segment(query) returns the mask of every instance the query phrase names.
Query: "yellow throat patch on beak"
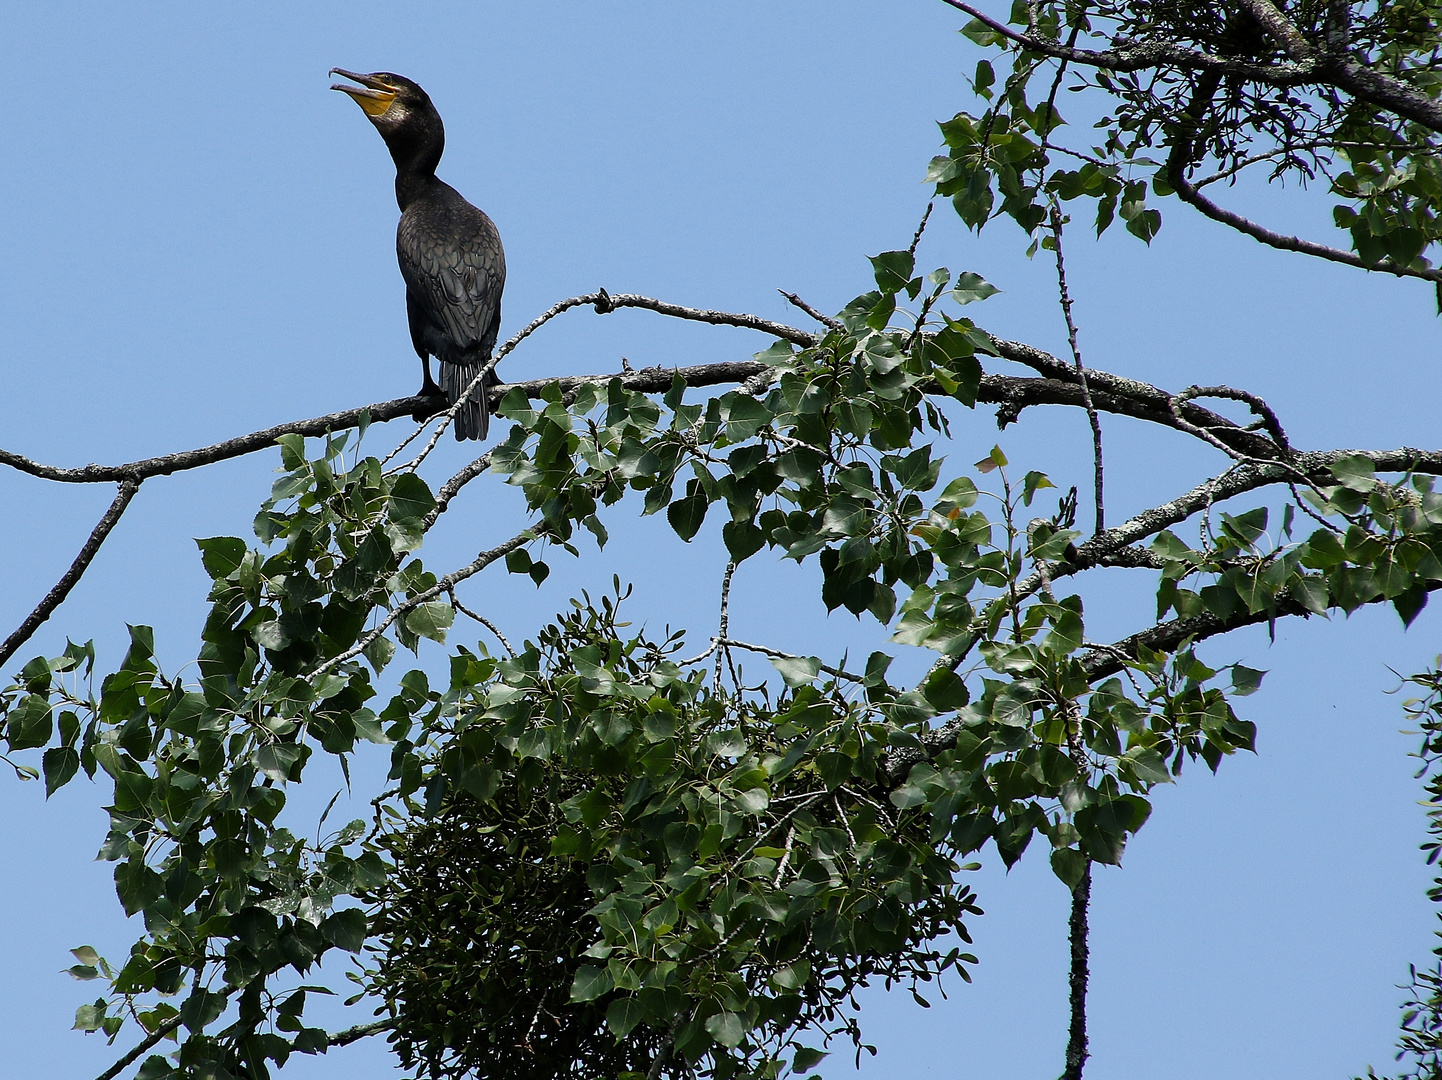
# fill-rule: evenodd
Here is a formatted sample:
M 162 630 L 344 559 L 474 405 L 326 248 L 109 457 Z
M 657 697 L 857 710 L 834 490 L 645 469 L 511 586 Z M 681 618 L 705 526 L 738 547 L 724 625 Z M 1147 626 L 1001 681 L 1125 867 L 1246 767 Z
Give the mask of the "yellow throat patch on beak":
M 363 85 L 357 86 L 333 84 L 331 89 L 344 92 L 352 97 L 368 116 L 381 117 L 389 110 L 397 96 L 397 89 L 377 77 L 350 72 L 343 69 L 333 68 L 330 73 L 340 75 Z

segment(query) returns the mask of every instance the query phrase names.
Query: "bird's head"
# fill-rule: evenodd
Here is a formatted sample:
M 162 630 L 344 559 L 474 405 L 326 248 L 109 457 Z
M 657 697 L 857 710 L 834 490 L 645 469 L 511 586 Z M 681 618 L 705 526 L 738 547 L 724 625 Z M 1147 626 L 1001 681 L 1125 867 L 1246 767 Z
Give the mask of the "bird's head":
M 389 72 L 363 74 L 333 67 L 331 74 L 341 76 L 359 85 L 333 84 L 332 89 L 347 93 L 362 109 L 394 152 L 403 145 L 416 143 L 435 144 L 444 142 L 443 127 L 438 113 L 425 91 L 412 80 Z

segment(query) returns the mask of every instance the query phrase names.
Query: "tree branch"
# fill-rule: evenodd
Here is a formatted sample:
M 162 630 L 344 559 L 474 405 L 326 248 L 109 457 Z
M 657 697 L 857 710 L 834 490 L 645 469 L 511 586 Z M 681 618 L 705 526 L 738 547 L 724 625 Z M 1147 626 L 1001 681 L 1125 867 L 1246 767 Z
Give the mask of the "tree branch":
M 1280 617 L 1296 616 L 1309 617 L 1311 612 L 1284 589 L 1276 598 L 1274 607 L 1254 613 L 1241 610 L 1224 619 L 1209 613 L 1166 621 L 1108 645 L 1097 647 L 1082 658 L 1082 666 L 1087 679 L 1091 683 L 1121 672 L 1129 659 L 1136 659 L 1142 646 L 1157 651 L 1172 651 L 1184 640 L 1199 642 L 1243 627 L 1272 621 Z M 960 717 L 955 717 L 923 736 L 924 749 L 902 748 L 887 756 L 883 774 L 894 784 L 904 778 L 913 765 L 953 748 L 964 725 Z M 1442 582 L 1427 582 L 1425 590 L 1430 593 L 1442 587 Z M 1369 605 L 1387 602 L 1383 596 L 1365 602 Z
M 1398 79 L 1375 71 L 1349 58 L 1343 57 L 1340 61 L 1328 67 L 1337 84 L 1358 98 L 1386 108 L 1431 130 L 1442 132 L 1442 105 Z
M 815 345 L 818 336 L 788 325 L 760 318 L 753 315 L 692 308 L 634 294 L 608 294 L 604 289 L 599 291 L 594 302 L 598 314 L 606 314 L 619 308 L 632 307 L 645 309 L 673 317 L 717 325 L 727 325 L 757 330 L 805 347 Z
M 365 1024 L 355 1026 L 327 1036 L 327 1047 L 336 1047 L 348 1045 L 359 1040 L 388 1030 L 392 1025 L 392 1021 L 388 1019 L 384 1019 Z
M 1304 61 L 1315 59 L 1317 52 L 1288 18 L 1268 0 L 1240 0 L 1242 6 L 1276 43 L 1282 47 L 1293 60 Z
M 69 568 L 19 627 L 0 644 L 0 664 L 5 663 L 34 633 L 63 601 L 88 568 L 95 555 L 124 512 L 140 487 L 141 480 L 133 478 L 121 480 L 116 497 L 92 531 Z
M 1049 222 L 1054 242 L 1060 302 L 1068 334 L 1068 341 L 1074 362 L 1074 369 L 1084 408 L 1087 414 L 1092 434 L 1094 477 L 1094 534 L 1101 533 L 1105 527 L 1104 476 L 1103 438 L 1098 413 L 1090 392 L 1087 375 L 1079 348 L 1077 328 L 1073 318 L 1073 306 L 1067 282 L 1063 250 L 1063 218 L 1056 199 L 1052 198 L 1049 208 Z M 1059 67 L 1057 80 L 1052 89 L 1053 99 L 1062 74 Z M 1049 117 L 1052 105 L 1049 99 L 1048 112 Z
M 844 330 L 844 325 L 837 319 L 821 312 L 795 294 L 782 290 L 778 290 L 788 301 L 814 319 L 832 330 Z
M 1126 72 L 1168 66 L 1186 70 L 1214 72 L 1278 87 L 1283 87 L 1316 80 L 1320 69 L 1317 61 L 1295 63 L 1263 64 L 1220 57 L 1154 40 L 1129 42 L 1119 47 L 1102 50 L 1081 49 L 1030 33 L 1019 32 L 962 0 L 942 0 L 948 5 L 969 15 L 1006 40 L 1029 51 L 1056 59 L 1111 71 Z
M 1264 0 L 1244 0 L 1244 4 L 1262 26 L 1278 40 L 1291 54 L 1291 45 L 1299 45 L 1304 52 L 1291 62 L 1266 64 L 1217 56 L 1155 40 L 1130 42 L 1104 50 L 1079 49 L 1032 33 L 1019 32 L 962 0 L 942 0 L 946 4 L 969 15 L 1017 47 L 1052 58 L 1104 70 L 1123 72 L 1164 67 L 1235 77 L 1273 87 L 1289 87 L 1304 83 L 1337 86 L 1359 99 L 1391 111 L 1432 130 L 1442 132 L 1442 104 L 1402 80 L 1374 70 L 1338 51 L 1324 55 L 1317 52 L 1279 12 L 1275 20 L 1266 14 L 1266 9 L 1277 10 Z
M 181 1017 L 176 1015 L 160 1025 L 149 1035 L 103 1073 L 98 1076 L 96 1080 L 113 1080 L 139 1057 L 154 1046 L 181 1025 Z
M 545 527 L 543 525 L 522 532 L 493 548 L 482 552 L 469 564 L 440 578 L 435 585 L 396 605 L 376 627 L 362 636 L 354 645 L 319 665 L 307 677 L 310 681 L 362 653 L 400 618 L 420 605 L 450 592 L 456 584 L 474 575 L 515 549 L 543 534 Z
M 1270 230 L 1230 210 L 1223 208 L 1204 195 L 1185 176 L 1180 169 L 1171 169 L 1167 180 L 1181 199 L 1213 220 L 1226 225 L 1271 247 L 1304 254 L 1366 270 L 1388 273 L 1401 278 L 1414 278 L 1442 283 L 1442 270 L 1434 269 L 1417 270 L 1388 261 L 1368 263 L 1353 252 Z
M 1086 1026 L 1086 999 L 1089 975 L 1088 912 L 1092 881 L 1091 862 L 1087 861 L 1082 878 L 1073 889 L 1069 925 L 1070 966 L 1069 983 L 1070 1024 L 1064 1071 L 1060 1080 L 1081 1080 L 1084 1064 L 1089 1056 Z
M 320 436 L 357 426 L 363 414 L 369 413 L 371 421 L 382 422 L 410 415 L 420 409 L 435 409 L 436 401 L 432 397 L 413 396 L 274 426 L 204 447 L 113 466 L 91 464 L 77 468 L 63 468 L 40 463 L 0 448 L 0 463 L 39 478 L 66 483 L 117 482 L 132 478 L 139 480 L 197 468 L 271 448 L 280 436 L 294 433 L 309 437 Z
M 1186 177 L 1186 171 L 1200 158 L 1195 145 L 1196 134 L 1202 118 L 1211 107 L 1213 99 L 1222 82 L 1222 73 L 1209 70 L 1198 79 L 1187 106 L 1182 111 L 1166 165 L 1167 181 L 1181 200 L 1197 209 L 1206 216 L 1273 248 L 1305 254 L 1362 269 L 1389 273 L 1399 277 L 1410 277 L 1442 283 L 1442 272 L 1436 269 L 1416 270 L 1388 261 L 1369 263 L 1352 252 L 1272 231 L 1211 201 Z M 1248 0 L 1250 4 L 1265 3 L 1265 0 Z

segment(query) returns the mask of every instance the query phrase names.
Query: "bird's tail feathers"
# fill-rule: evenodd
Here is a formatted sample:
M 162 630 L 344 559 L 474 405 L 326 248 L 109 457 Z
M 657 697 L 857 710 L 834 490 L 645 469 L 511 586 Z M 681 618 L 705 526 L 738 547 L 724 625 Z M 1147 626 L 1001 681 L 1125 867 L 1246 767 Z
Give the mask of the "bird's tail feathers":
M 496 384 L 497 380 L 493 370 L 480 385 L 472 391 L 464 406 L 458 410 L 454 420 L 454 432 L 457 440 L 483 440 L 487 437 L 490 413 L 486 387 Z M 482 360 L 470 361 L 459 364 L 440 362 L 440 384 L 448 403 L 454 404 L 489 360 L 488 356 Z

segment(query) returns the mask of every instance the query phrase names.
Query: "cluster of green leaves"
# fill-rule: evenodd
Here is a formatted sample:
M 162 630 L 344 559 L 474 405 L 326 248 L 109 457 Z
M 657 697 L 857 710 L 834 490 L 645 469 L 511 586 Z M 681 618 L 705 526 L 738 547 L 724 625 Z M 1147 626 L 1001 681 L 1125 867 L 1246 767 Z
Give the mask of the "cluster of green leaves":
M 976 959 L 943 940 L 953 932 L 968 940 L 962 916 L 977 911 L 947 844 L 933 844 L 927 813 L 888 802 L 882 767 L 891 728 L 876 711 L 808 681 L 773 704 L 708 694 L 702 674 L 678 667 L 671 656 L 680 641 L 660 645 L 621 634 L 609 599 L 600 609 L 584 604 L 513 660 L 457 656 L 421 774 L 430 814 L 406 815 L 383 839 L 397 870 L 377 897 L 378 964 L 368 983 L 392 1007 L 402 1062 L 436 1076 L 640 1076 L 664 1045 L 676 1064 L 716 1077 L 777 1075 L 783 1053 L 802 1074 L 823 1055 L 797 1041 L 805 1031 L 860 1033 L 843 1011 L 855 990 L 875 979 L 919 985 Z
M 1164 566 L 1158 597 L 1158 618 L 1172 611 L 1185 619 L 1205 612 L 1225 621 L 1241 613 L 1275 615 L 1299 611 L 1323 616 L 1336 609 L 1349 614 L 1366 603 L 1388 602 L 1409 626 L 1442 579 L 1442 495 L 1435 491 L 1432 476 L 1416 475 L 1391 483 L 1377 479 L 1370 461 L 1359 456 L 1343 456 L 1330 469 L 1337 482 L 1306 489 L 1302 494 L 1324 523 L 1304 539 L 1292 540 L 1296 520 L 1294 504 L 1285 505 L 1277 537 L 1268 535 L 1269 510 L 1262 506 L 1237 515 L 1224 513 L 1202 549 L 1191 549 L 1169 530 L 1158 534 L 1151 547 Z
M 495 450 L 495 468 L 521 488 L 553 537 L 566 541 L 580 522 L 604 544 L 607 535 L 595 512 L 631 490 L 644 491 L 643 515 L 661 512 L 684 541 L 696 536 L 712 504 L 725 505 L 722 537 L 733 561 L 739 564 L 768 546 L 799 562 L 816 555 L 825 575 L 824 603 L 889 622 L 896 609 L 898 583 L 913 588 L 930 574 L 930 555 L 908 531 L 924 514 L 920 495 L 935 486 L 942 464 L 931 443 L 918 443 L 927 431 L 944 432 L 945 416 L 927 396 L 941 392 L 972 406 L 982 372 L 975 353 L 991 351 L 991 339 L 968 319 L 944 315 L 933 333 L 890 327 L 900 293 L 916 298 L 923 286 L 908 252 L 888 252 L 873 260 L 879 288 L 856 299 L 842 314 L 843 327 L 799 353 L 783 342 L 757 356 L 775 369 L 774 386 L 761 398 L 738 389 L 698 404 L 685 404 L 680 376 L 661 403 L 614 380 L 608 385 L 584 384 L 568 402 L 558 390 L 548 391 L 539 411 L 516 390 L 507 395 L 497 411 L 514 422 L 508 438 Z M 964 303 L 996 291 L 974 274 L 963 274 L 949 291 Z M 952 284 L 948 270 L 928 275 L 923 319 Z
M 354 645 L 372 613 L 435 581 L 410 554 L 421 542 L 423 517 L 435 504 L 425 484 L 412 475 L 384 476 L 374 457 L 344 469 L 345 435 L 327 440 L 319 457 L 308 461 L 300 437 L 282 439 L 283 473 L 255 521 L 256 534 L 271 550 L 253 549 L 235 537 L 198 541 L 212 587 L 194 686 L 166 677 L 157 667 L 151 630 L 135 626 L 126 660 L 93 691 L 93 650 L 71 647 L 62 657 L 28 663 L 20 684 L 1 699 L 11 751 L 57 742 L 41 758 L 48 793 L 76 776 L 106 774 L 115 784 L 109 831 L 100 856 L 114 862 L 117 895 L 126 913 L 143 915 L 146 932 L 119 970 L 107 975 L 111 994 L 80 1010 L 76 1026 L 114 1034 L 126 1012 L 152 1032 L 177 1016 L 190 1033 L 174 1063 L 155 1055 L 142 1075 L 264 1076 L 266 1060 L 283 1063 L 289 1053 L 324 1051 L 327 1036 L 300 1020 L 309 987 L 277 985 L 304 974 L 333 947 L 356 953 L 367 937 L 365 914 L 335 901 L 380 884 L 388 871 L 377 853 L 359 851 L 360 821 L 310 843 L 277 824 L 288 783 L 299 782 L 314 749 L 339 756 L 343 768 L 358 739 L 389 743 L 405 732 L 383 733 L 380 720 L 363 704 L 375 694 L 364 665 L 352 662 L 343 673 L 312 677 L 313 668 Z M 420 635 L 441 638 L 449 609 L 433 604 L 412 609 L 395 627 L 401 643 L 414 645 Z M 394 651 L 394 643 L 380 638 L 365 654 L 380 667 Z M 152 997 L 182 995 L 178 1006 Z
M 969 226 L 978 229 L 998 212 L 1011 217 L 1031 235 L 1046 221 L 1051 200 L 1093 199 L 1098 235 L 1120 216 L 1129 231 L 1148 242 L 1161 226 L 1160 211 L 1147 205 L 1148 187 L 1155 196 L 1172 195 L 1178 174 L 1195 184 L 1216 169 L 1210 181 L 1231 179 L 1249 168 L 1266 169 L 1270 180 L 1293 176 L 1305 184 L 1321 176 L 1343 201 L 1333 214 L 1363 261 L 1422 270 L 1432 265 L 1423 255 L 1442 235 L 1438 132 L 1340 92 L 1322 72 L 1302 85 L 1279 70 L 1275 79 L 1216 76 L 1155 61 L 1135 71 L 1116 71 L 1060 62 L 1008 39 L 979 21 L 972 21 L 962 32 L 993 55 L 977 62 L 971 88 L 988 106 L 978 115 L 962 112 L 940 126 L 950 153 L 933 161 L 927 177 Z M 1061 45 L 1110 50 L 1162 45 L 1265 68 L 1292 62 L 1241 7 L 1196 0 L 1139 3 L 1134 0 L 1016 2 L 1007 21 L 1021 32 Z M 1432 0 L 1341 5 L 1345 27 L 1328 25 L 1340 8 L 1334 4 L 1287 5 L 1286 15 L 1320 54 L 1345 39 L 1347 57 L 1398 79 L 1429 98 L 1439 94 L 1436 54 L 1442 38 L 1442 9 Z M 1091 111 L 1094 136 L 1071 138 L 1056 99 L 1063 82 L 1083 96 L 1069 99 L 1068 110 Z
M 1404 1004 L 1400 1023 L 1401 1031 L 1396 1058 L 1405 1065 L 1405 1070 L 1395 1075 L 1396 1080 L 1429 1080 L 1442 1074 L 1442 960 L 1437 960 L 1427 969 L 1411 966 L 1407 1000 Z M 1419 696 L 1405 700 L 1403 706 L 1408 718 L 1418 724 L 1423 739 L 1416 755 L 1422 763 L 1418 775 L 1425 780 L 1428 841 L 1422 845 L 1429 865 L 1435 864 L 1442 853 L 1442 772 L 1437 771 L 1442 758 L 1442 657 L 1438 657 L 1430 671 L 1415 674 L 1404 681 L 1417 689 Z M 1429 899 L 1442 905 L 1442 877 L 1437 877 L 1428 893 Z M 1369 1066 L 1367 1080 L 1377 1080 L 1378 1074 Z M 1442 944 L 1432 952 L 1442 958 Z
M 917 273 L 908 251 L 873 258 L 875 284 L 814 347 L 763 352 L 769 378 L 691 405 L 679 381 L 659 400 L 610 382 L 502 402 L 512 426 L 493 467 L 523 490 L 536 519 L 506 560 L 509 571 L 544 580 L 537 544 L 574 545 L 578 525 L 606 543 L 602 514 L 633 492 L 687 542 L 718 504 L 728 557 L 737 564 L 766 550 L 821 568 L 821 607 L 877 619 L 900 646 L 930 649 L 934 663 L 914 687 L 890 681 L 891 654 L 875 651 L 856 675 L 805 656 L 776 659 L 786 690 L 712 686 L 674 657 L 679 644 L 622 635 L 612 604 L 583 604 L 508 660 L 452 645 L 445 686 L 413 669 L 378 709 L 376 680 L 399 648 L 444 644 L 455 613 L 417 553 L 438 507 L 425 481 L 326 439 L 313 459 L 300 438 L 282 440 L 282 472 L 255 522 L 258 545 L 223 537 L 198 542 L 213 586 L 193 685 L 161 674 L 149 631 L 136 627 L 126 660 L 95 689 L 89 648 L 31 662 L 0 696 L 0 731 L 16 768 L 44 775 L 48 792 L 83 773 L 114 783 L 104 857 L 115 862 L 118 898 L 146 927 L 123 965 L 78 955 L 77 977 L 107 980 L 110 993 L 80 1010 L 79 1026 L 113 1035 L 128 1014 L 152 1032 L 178 1021 L 187 1032 L 176 1055 L 146 1060 L 145 1078 L 251 1076 L 328 1042 L 303 1016 L 311 965 L 330 950 L 372 950 L 358 980 L 387 1004 L 402 1057 L 434 1074 L 626 1075 L 669 1056 L 671 1073 L 766 1077 L 810 1069 L 827 1037 L 861 1038 L 849 995 L 870 979 L 921 985 L 973 961 L 948 939 L 977 908 L 955 875 L 960 860 L 991 843 L 1010 865 L 1042 834 L 1059 878 L 1074 886 L 1090 861 L 1115 862 L 1150 812 L 1149 792 L 1198 757 L 1212 767 L 1255 737 L 1188 638 L 1167 649 L 1134 648 L 1113 678 L 1099 679 L 1079 597 L 1055 594 L 1075 551 L 1068 513 L 1024 520 L 1049 480 L 1033 471 L 1014 484 L 1000 449 L 943 483 L 946 408 L 974 404 L 990 337 L 953 309 L 996 291 L 974 274 Z M 1328 611 L 1388 599 L 1409 619 L 1442 575 L 1436 556 L 1442 508 L 1425 480 L 1384 484 L 1360 458 L 1342 460 L 1307 509 L 1329 523 L 1305 540 L 1265 544 L 1266 509 L 1223 516 L 1195 550 L 1161 533 L 1158 617 Z M 310 842 L 280 823 L 288 785 L 302 783 L 317 751 L 347 765 L 364 743 L 389 747 L 391 782 L 374 830 L 357 821 Z M 1232 666 L 1231 697 L 1256 689 L 1261 673 Z

